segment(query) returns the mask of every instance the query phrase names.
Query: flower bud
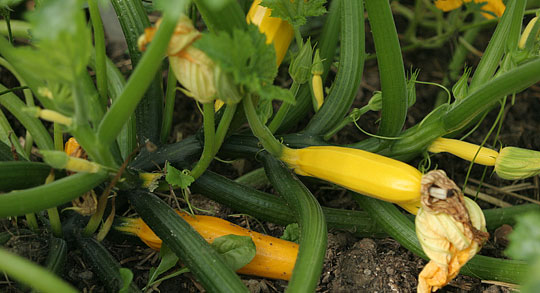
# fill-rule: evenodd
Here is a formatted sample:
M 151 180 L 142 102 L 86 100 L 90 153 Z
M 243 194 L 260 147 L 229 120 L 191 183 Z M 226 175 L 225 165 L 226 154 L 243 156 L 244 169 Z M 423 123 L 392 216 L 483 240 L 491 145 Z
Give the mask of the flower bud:
M 368 106 L 369 110 L 374 111 L 378 111 L 382 109 L 382 92 L 380 91 L 375 91 L 373 95 L 370 99 L 368 103 Z
M 516 147 L 505 147 L 500 151 L 495 164 L 495 171 L 500 178 L 511 180 L 516 180 L 531 177 L 540 174 L 540 152 Z
M 459 79 L 454 85 L 452 88 L 452 92 L 456 100 L 461 100 L 467 96 L 468 92 L 468 84 L 467 82 L 472 69 L 468 68 L 466 69 L 465 69 L 463 74 Z
M 187 95 L 202 103 L 210 103 L 215 99 L 216 93 L 214 82 L 214 63 L 204 52 L 192 46 L 190 46 L 174 55 L 169 57 L 172 69 L 176 77 L 185 89 L 181 90 Z
M 290 65 L 289 69 L 289 73 L 292 78 L 296 83 L 301 84 L 306 83 L 309 79 L 311 74 L 311 70 L 313 50 L 311 46 L 309 38 L 306 43 L 304 43 L 297 56 L 293 60 Z
M 538 36 L 538 31 L 532 36 L 530 36 L 531 32 L 535 26 L 538 21 L 538 16 L 537 16 L 530 20 L 523 32 L 518 43 L 518 48 L 523 49 L 526 47 L 527 41 L 531 38 L 536 39 Z

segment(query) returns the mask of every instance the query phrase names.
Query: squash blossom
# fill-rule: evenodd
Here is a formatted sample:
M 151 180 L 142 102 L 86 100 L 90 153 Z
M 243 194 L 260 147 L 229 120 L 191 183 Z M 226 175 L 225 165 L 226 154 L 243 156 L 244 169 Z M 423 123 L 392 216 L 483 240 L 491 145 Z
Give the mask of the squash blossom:
M 419 275 L 417 292 L 430 292 L 438 290 L 450 282 L 459 272 L 462 266 L 466 264 L 480 249 L 489 236 L 486 230 L 485 218 L 479 206 L 473 201 L 465 197 L 456 184 L 446 176 L 445 172 L 441 170 L 435 170 L 428 173 L 422 178 L 421 201 L 422 206 L 418 212 L 415 221 L 417 237 L 424 251 L 430 260 Z
M 201 37 L 201 33 L 195 29 L 190 19 L 186 16 L 182 14 L 175 28 L 173 35 L 170 40 L 166 53 L 177 80 L 185 87 L 181 90 L 187 95 L 202 103 L 209 103 L 215 100 L 216 90 L 214 84 L 214 69 L 215 65 L 211 59 L 202 51 L 192 46 L 195 41 Z M 141 51 L 145 50 L 146 46 L 152 39 L 162 20 L 158 20 L 155 27 L 145 29 L 145 33 L 138 38 L 138 46 Z
M 505 6 L 502 0 L 474 0 L 474 3 L 485 3 L 481 8 L 483 16 L 487 19 L 491 19 L 502 16 L 505 10 Z M 456 9 L 460 7 L 465 3 L 471 2 L 473 0 L 436 0 L 434 4 L 439 9 L 446 12 Z

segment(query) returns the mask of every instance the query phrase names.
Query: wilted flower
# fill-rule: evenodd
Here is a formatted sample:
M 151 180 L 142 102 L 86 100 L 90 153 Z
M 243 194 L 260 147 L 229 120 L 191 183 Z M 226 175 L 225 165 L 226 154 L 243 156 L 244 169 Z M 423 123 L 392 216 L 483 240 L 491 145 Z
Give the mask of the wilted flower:
M 167 52 L 172 69 L 178 81 L 182 84 L 184 93 L 202 103 L 210 103 L 215 99 L 216 93 L 214 82 L 214 69 L 215 65 L 211 59 L 202 51 L 191 45 L 202 35 L 199 31 L 195 29 L 191 21 L 187 16 L 183 15 L 180 18 L 175 28 L 173 35 L 170 40 Z M 153 38 L 155 32 L 159 27 L 161 20 L 158 20 L 155 27 L 145 29 L 145 33 L 138 39 L 138 45 L 140 50 L 144 50 L 146 46 Z
M 500 178 L 511 180 L 516 180 L 531 177 L 540 174 L 540 152 L 532 150 L 514 147 L 504 147 L 499 153 L 495 165 L 495 171 Z
M 430 260 L 419 275 L 417 292 L 430 292 L 438 290 L 450 282 L 459 272 L 462 266 L 466 264 L 479 250 L 488 237 L 485 226 L 485 219 L 482 211 L 475 202 L 465 197 L 455 183 L 447 177 L 443 170 L 434 170 L 422 177 L 421 202 L 422 206 L 418 212 L 415 220 L 417 237 L 424 251 Z
M 486 3 L 481 7 L 482 13 L 485 18 L 490 19 L 494 18 L 495 16 L 499 17 L 503 14 L 505 10 L 505 6 L 502 0 L 474 0 L 474 3 Z M 473 0 L 435 0 L 435 6 L 439 9 L 446 12 L 456 9 L 460 7 L 465 3 L 471 2 Z

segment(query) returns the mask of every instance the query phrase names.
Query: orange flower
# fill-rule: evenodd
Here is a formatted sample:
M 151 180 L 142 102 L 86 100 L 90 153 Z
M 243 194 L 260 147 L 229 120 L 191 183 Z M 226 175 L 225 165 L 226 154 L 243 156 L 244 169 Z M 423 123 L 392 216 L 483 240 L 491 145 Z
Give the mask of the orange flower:
M 505 6 L 502 0 L 474 0 L 474 3 L 485 3 L 481 8 L 483 16 L 488 19 L 493 19 L 495 14 L 498 17 L 502 16 L 505 10 Z M 445 12 L 453 10 L 461 7 L 464 3 L 468 3 L 473 0 L 436 0 L 434 4 L 439 9 Z

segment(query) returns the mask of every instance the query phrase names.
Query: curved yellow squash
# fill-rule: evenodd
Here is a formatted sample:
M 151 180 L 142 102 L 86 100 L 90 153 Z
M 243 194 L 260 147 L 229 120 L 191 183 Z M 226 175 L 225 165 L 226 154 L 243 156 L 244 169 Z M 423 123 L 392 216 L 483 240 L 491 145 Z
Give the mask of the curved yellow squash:
M 412 204 L 417 202 L 420 197 L 421 179 L 423 174 L 415 168 L 402 162 L 362 150 L 342 147 L 326 146 L 315 146 L 299 149 L 284 148 L 281 160 L 288 164 L 299 175 L 314 177 L 325 180 L 362 194 L 390 202 L 401 204 Z

